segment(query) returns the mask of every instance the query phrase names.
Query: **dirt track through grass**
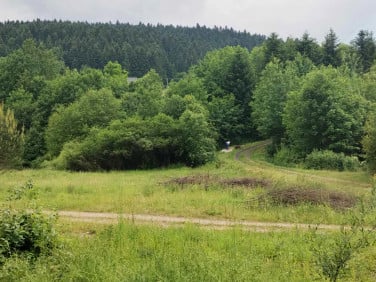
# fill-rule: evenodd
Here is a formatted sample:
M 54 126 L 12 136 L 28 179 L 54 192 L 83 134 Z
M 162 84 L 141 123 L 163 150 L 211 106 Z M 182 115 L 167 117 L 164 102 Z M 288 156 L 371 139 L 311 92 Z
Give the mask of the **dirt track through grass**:
M 240 161 L 244 163 L 252 163 L 257 165 L 261 167 L 263 166 L 271 167 L 276 170 L 290 175 L 303 176 L 306 178 L 313 179 L 322 180 L 322 181 L 339 183 L 361 187 L 366 188 L 370 188 L 372 184 L 362 183 L 360 182 L 347 180 L 324 176 L 314 175 L 307 173 L 296 171 L 296 170 L 265 163 L 266 162 L 261 162 L 251 159 L 252 153 L 271 144 L 271 140 L 267 140 L 262 142 L 250 145 L 246 147 L 239 150 L 235 155 L 235 160 Z
M 326 230 L 338 230 L 342 227 L 339 225 L 323 225 L 294 223 L 275 223 L 267 222 L 245 221 L 222 220 L 216 219 L 190 218 L 158 215 L 134 214 L 99 213 L 95 212 L 58 211 L 59 217 L 67 219 L 71 221 L 84 222 L 91 222 L 107 224 L 116 224 L 120 219 L 129 220 L 136 223 L 147 223 L 165 227 L 168 226 L 172 226 L 188 224 L 192 224 L 211 229 L 227 229 L 237 227 L 247 230 L 258 232 L 262 232 L 279 231 L 291 229 L 307 230 L 311 229 Z

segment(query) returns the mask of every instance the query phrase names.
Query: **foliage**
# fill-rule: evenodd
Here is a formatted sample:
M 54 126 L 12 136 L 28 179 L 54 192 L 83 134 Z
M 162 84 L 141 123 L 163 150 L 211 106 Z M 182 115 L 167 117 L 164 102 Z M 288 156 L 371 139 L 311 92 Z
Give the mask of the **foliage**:
M 100 127 L 104 127 L 110 123 L 113 120 L 120 117 L 120 101 L 115 98 L 110 90 L 103 89 L 98 91 L 90 91 L 84 95 L 78 100 L 66 107 L 61 107 L 54 113 L 50 117 L 48 127 L 46 131 L 46 141 L 48 152 L 53 156 L 57 156 L 66 142 L 76 139 L 83 139 L 89 132 L 91 128 L 95 126 Z
M 340 56 L 338 46 L 339 46 L 338 41 L 338 39 L 336 35 L 332 29 L 330 29 L 329 33 L 325 36 L 325 40 L 322 46 L 323 50 L 323 64 L 326 66 L 332 65 L 330 66 L 336 67 L 340 66 Z
M 16 187 L 14 190 L 10 190 L 10 194 L 8 197 L 9 207 L 3 206 L 0 211 L 0 265 L 4 264 L 9 258 L 17 256 L 23 256 L 34 259 L 42 255 L 49 255 L 57 245 L 57 238 L 53 225 L 56 219 L 54 215 L 50 216 L 44 215 L 41 210 L 32 206 L 29 206 L 24 209 L 19 210 L 11 208 L 11 203 L 24 197 L 27 195 L 31 196 L 35 195 L 35 188 L 30 180 L 26 184 L 20 187 Z
M 56 161 L 58 167 L 66 168 L 72 170 L 82 170 L 146 168 L 165 166 L 179 162 L 191 166 L 198 166 L 214 159 L 214 140 L 211 136 L 210 128 L 203 113 L 191 111 L 187 109 L 181 116 L 177 122 L 170 117 L 164 114 L 160 114 L 152 118 L 142 119 L 136 117 L 127 119 L 122 121 L 114 121 L 107 127 L 103 129 L 94 128 L 90 133 L 82 142 L 75 142 L 67 143 Z
M 170 26 L 144 24 L 132 25 L 128 23 L 96 23 L 60 21 L 44 21 L 37 20 L 30 22 L 20 22 L 8 21 L 0 24 L 0 37 L 3 41 L 0 47 L 0 56 L 5 56 L 19 48 L 24 40 L 32 38 L 39 43 L 43 43 L 48 48 L 58 48 L 66 65 L 73 69 L 80 69 L 84 66 L 101 69 L 110 61 L 116 61 L 129 71 L 131 77 L 140 77 L 146 74 L 151 68 L 156 69 L 163 79 L 172 78 L 178 73 L 186 71 L 209 51 L 231 45 L 240 45 L 250 50 L 264 41 L 264 36 L 255 34 L 251 35 L 247 32 L 240 32 L 227 28 L 210 28 L 198 25 L 194 27 Z
M 213 160 L 215 156 L 215 142 L 213 136 L 213 134 L 204 114 L 199 112 L 195 112 L 191 110 L 186 110 L 179 119 L 179 125 L 180 129 L 178 135 L 183 152 L 182 156 L 184 163 L 190 166 L 196 166 L 201 165 Z
M 234 143 L 240 142 L 239 137 L 243 134 L 244 126 L 241 121 L 241 113 L 240 106 L 236 104 L 235 98 L 233 94 L 230 94 L 223 97 L 213 97 L 208 104 L 209 116 L 209 120 L 212 125 L 216 130 L 218 134 L 218 143 L 222 146 L 227 140 L 231 140 Z
M 257 136 L 250 118 L 250 110 L 249 103 L 252 98 L 252 93 L 255 83 L 255 75 L 253 66 L 251 65 L 250 54 L 245 48 L 238 47 L 227 47 L 220 50 L 209 52 L 199 63 L 199 64 L 191 69 L 195 76 L 199 77 L 202 81 L 203 86 L 208 95 L 208 101 L 214 101 L 211 106 L 213 111 L 212 117 L 215 128 L 222 140 L 224 134 L 230 133 L 233 135 L 225 137 L 238 142 L 243 139 L 255 138 Z M 217 109 L 218 104 L 226 105 L 226 109 L 221 112 Z M 232 107 L 231 94 L 234 98 L 234 102 Z M 235 114 L 235 116 L 229 118 L 228 114 Z M 217 100 L 222 97 L 228 101 L 222 100 Z M 226 123 L 219 121 L 224 121 L 227 119 Z
M 53 50 L 48 50 L 42 45 L 37 45 L 34 41 L 29 39 L 24 42 L 21 48 L 11 53 L 6 57 L 1 58 L 0 63 L 0 101 L 8 97 L 11 92 L 19 88 L 23 88 L 27 92 L 31 93 L 36 97 L 44 83 L 44 79 L 51 79 L 57 76 L 64 69 L 64 65 L 57 57 Z
M 322 62 L 322 51 L 319 45 L 316 41 L 317 40 L 313 38 L 307 33 L 309 32 L 305 32 L 300 39 L 297 40 L 296 45 L 296 50 L 303 56 L 308 58 L 316 65 L 320 65 Z
M 360 153 L 360 142 L 363 131 L 363 125 L 365 121 L 366 110 L 365 103 L 361 96 L 351 87 L 351 79 L 346 76 L 341 75 L 338 71 L 332 68 L 321 68 L 321 69 L 310 72 L 304 79 L 301 89 L 289 93 L 283 117 L 283 122 L 286 127 L 287 134 L 293 146 L 299 154 L 304 155 L 308 154 L 315 149 L 323 150 L 328 149 L 336 152 L 353 153 Z
M 365 127 L 365 134 L 362 141 L 363 147 L 363 149 L 366 155 L 366 159 L 368 167 L 371 173 L 375 173 L 376 171 L 376 114 L 372 113 L 368 118 Z
M 323 169 L 343 171 L 344 170 L 354 170 L 359 167 L 359 160 L 355 157 L 346 156 L 342 153 L 336 153 L 332 151 L 328 150 L 321 151 L 315 150 L 307 155 L 304 161 L 304 166 L 309 169 Z
M 258 83 L 257 84 L 253 95 L 254 97 L 251 103 L 252 111 L 252 117 L 254 122 L 257 126 L 257 129 L 264 138 L 272 138 L 275 140 L 279 140 L 283 137 L 285 129 L 282 123 L 282 115 L 287 97 L 287 93 L 298 86 L 298 78 L 296 73 L 291 69 L 284 69 L 280 62 L 277 60 L 272 60 L 265 68 Z
M 15 117 L 19 124 L 21 124 L 27 131 L 31 126 L 32 118 L 34 113 L 36 110 L 36 104 L 32 94 L 26 91 L 22 88 L 18 88 L 10 93 L 9 97 L 6 100 L 5 107 L 12 109 Z
M 19 129 L 12 110 L 10 109 L 4 110 L 4 105 L 0 103 L 0 168 L 6 168 L 19 167 L 22 162 L 21 158 L 22 154 L 24 140 L 23 129 L 21 130 Z
M 292 148 L 282 145 L 275 153 L 273 156 L 272 162 L 277 165 L 284 166 L 289 166 L 293 165 L 297 163 L 301 160 L 298 153 Z
M 125 93 L 122 97 L 122 107 L 128 117 L 136 115 L 143 117 L 152 117 L 156 115 L 161 111 L 162 107 L 162 96 L 163 84 L 161 78 L 155 70 L 150 70 L 146 75 L 136 81 L 133 85 L 134 91 Z
M 353 42 L 353 46 L 355 47 L 359 60 L 360 72 L 363 73 L 368 72 L 370 68 L 374 62 L 376 58 L 376 44 L 372 32 L 366 31 L 367 30 L 362 30 L 360 31 L 359 31 L 358 35 Z
M 348 226 L 343 225 L 338 233 L 329 239 L 327 235 L 318 235 L 315 229 L 313 232 L 313 236 L 311 239 L 314 243 L 312 247 L 316 265 L 320 268 L 322 276 L 323 276 L 334 282 L 338 280 L 339 278 L 348 274 L 349 268 L 349 261 L 358 253 L 363 249 L 372 246 L 376 243 L 376 239 L 374 233 L 374 226 L 373 228 L 366 226 L 365 219 L 375 210 L 376 196 L 375 192 L 376 186 L 374 186 L 371 191 L 371 195 L 368 195 L 369 200 L 366 202 L 361 202 L 359 206 L 352 211 Z
M 203 84 L 203 80 L 197 77 L 194 72 L 189 72 L 188 74 L 184 75 L 184 77 L 177 81 L 172 81 L 168 86 L 167 90 L 167 94 L 170 96 L 174 95 L 178 95 L 183 97 L 187 95 L 191 95 L 195 97 L 196 100 L 201 102 L 205 104 L 208 100 L 208 94 Z

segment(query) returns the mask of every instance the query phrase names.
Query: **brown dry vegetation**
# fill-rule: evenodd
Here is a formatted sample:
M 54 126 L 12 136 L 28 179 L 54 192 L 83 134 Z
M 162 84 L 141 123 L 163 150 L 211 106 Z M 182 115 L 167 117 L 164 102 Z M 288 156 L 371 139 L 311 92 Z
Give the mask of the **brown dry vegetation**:
M 296 205 L 306 203 L 316 205 L 328 205 L 335 209 L 344 209 L 354 207 L 357 201 L 356 196 L 346 193 L 335 191 L 330 191 L 322 189 L 315 188 L 301 187 L 295 186 L 297 187 L 290 187 L 281 189 L 275 188 L 269 190 L 263 195 L 260 197 L 266 197 L 271 200 L 274 204 L 291 205 Z
M 271 181 L 264 179 L 246 177 L 244 178 L 231 178 L 223 179 L 216 176 L 212 176 L 208 174 L 199 174 L 197 175 L 193 175 L 174 178 L 164 183 L 166 185 L 177 186 L 182 189 L 195 185 L 201 186 L 207 189 L 213 186 L 219 186 L 225 188 L 260 188 L 264 189 L 264 193 L 257 199 L 260 202 L 270 201 L 273 205 L 298 205 L 302 204 L 323 205 L 327 205 L 334 209 L 340 210 L 350 208 L 355 206 L 358 198 L 352 194 L 336 191 L 332 191 L 316 187 L 293 186 L 283 187 L 275 187 Z
M 265 179 L 251 178 L 236 178 L 222 179 L 218 177 L 214 176 L 206 175 L 190 175 L 192 176 L 187 176 L 174 178 L 166 182 L 165 184 L 170 185 L 178 185 L 182 188 L 191 185 L 202 185 L 206 187 L 214 185 L 219 185 L 223 187 L 241 187 L 254 188 L 258 187 L 263 188 L 269 187 L 271 183 Z

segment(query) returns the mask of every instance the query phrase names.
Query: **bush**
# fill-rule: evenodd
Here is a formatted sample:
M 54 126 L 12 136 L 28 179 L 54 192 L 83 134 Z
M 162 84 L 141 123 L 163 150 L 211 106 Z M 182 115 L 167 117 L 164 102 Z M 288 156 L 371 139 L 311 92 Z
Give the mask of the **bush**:
M 358 160 L 356 157 L 352 157 L 346 156 L 342 153 L 336 153 L 332 151 L 328 150 L 320 151 L 315 150 L 307 156 L 304 164 L 306 168 L 311 169 L 323 169 L 343 171 L 344 170 L 353 170 L 357 169 L 360 165 Z
M 10 257 L 15 254 L 27 254 L 34 258 L 35 258 L 42 254 L 48 254 L 55 246 L 56 235 L 53 227 L 54 217 L 48 217 L 48 218 L 39 211 L 29 211 L 23 210 L 21 211 L 6 209 L 1 211 L 0 220 L 0 262 L 4 262 L 5 259 Z
M 57 236 L 53 227 L 56 217 L 55 215 L 45 216 L 38 208 L 26 208 L 22 210 L 16 210 L 9 207 L 0 209 L 0 265 L 4 264 L 7 259 L 16 255 L 24 255 L 28 258 L 36 258 L 43 254 L 50 254 L 57 244 Z M 20 199 L 25 195 L 29 196 L 36 195 L 36 194 L 30 181 L 25 184 L 10 191 L 11 193 L 8 197 L 8 201 L 15 201 Z
M 50 163 L 53 167 L 79 171 L 112 170 L 164 167 L 172 164 L 183 163 L 190 166 L 198 166 L 213 160 L 215 156 L 215 143 L 211 129 L 203 114 L 199 114 L 186 110 L 178 121 L 164 114 L 160 114 L 151 118 L 142 119 L 137 117 L 114 121 L 107 128 L 93 128 L 85 139 L 81 141 L 73 141 L 65 144 L 58 158 Z
M 299 157 L 295 151 L 290 148 L 283 146 L 275 153 L 275 154 L 273 158 L 273 163 L 277 165 L 286 166 L 290 166 L 299 162 Z

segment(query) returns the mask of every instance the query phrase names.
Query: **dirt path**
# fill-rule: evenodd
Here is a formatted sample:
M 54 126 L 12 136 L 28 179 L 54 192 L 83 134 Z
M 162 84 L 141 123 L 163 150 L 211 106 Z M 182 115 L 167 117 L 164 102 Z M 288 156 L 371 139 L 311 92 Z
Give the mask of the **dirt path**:
M 347 180 L 330 177 L 315 175 L 297 171 L 296 170 L 269 164 L 263 162 L 259 162 L 251 159 L 252 153 L 260 149 L 265 147 L 270 144 L 271 144 L 271 140 L 267 140 L 260 143 L 250 145 L 244 148 L 239 150 L 235 155 L 235 159 L 244 163 L 250 162 L 256 164 L 261 167 L 266 166 L 271 167 L 276 170 L 282 172 L 286 174 L 300 176 L 304 176 L 305 178 L 316 179 L 334 183 L 339 183 L 361 187 L 366 188 L 370 188 L 372 184 L 357 182 L 358 181 Z
M 192 224 L 211 229 L 228 229 L 233 227 L 237 227 L 251 231 L 262 232 L 276 231 L 280 230 L 293 229 L 307 230 L 311 228 L 321 230 L 340 230 L 340 225 L 323 225 L 295 223 L 275 223 L 267 222 L 245 221 L 237 221 L 213 219 L 191 218 L 157 215 L 135 214 L 99 213 L 95 212 L 60 211 L 58 213 L 60 218 L 70 219 L 70 221 L 87 222 L 91 222 L 107 224 L 112 224 L 116 223 L 121 219 L 129 220 L 136 223 L 144 223 L 155 224 L 159 226 L 166 226 Z

